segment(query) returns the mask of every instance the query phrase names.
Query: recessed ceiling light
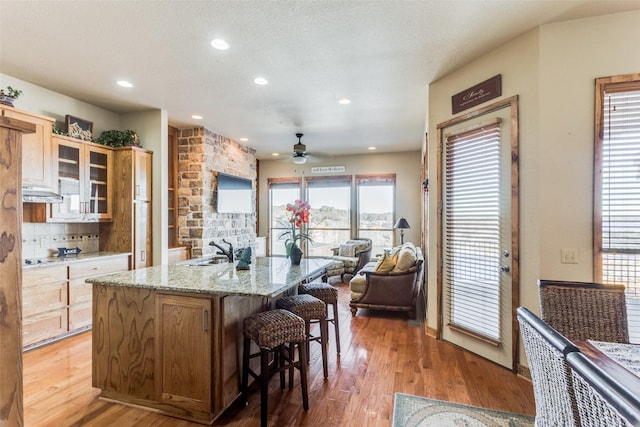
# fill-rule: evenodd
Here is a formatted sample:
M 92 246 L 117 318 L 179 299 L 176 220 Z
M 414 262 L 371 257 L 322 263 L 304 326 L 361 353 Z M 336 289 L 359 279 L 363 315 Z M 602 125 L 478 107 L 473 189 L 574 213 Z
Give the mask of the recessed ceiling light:
M 258 85 L 267 85 L 268 83 L 267 79 L 266 79 L 262 77 L 258 77 L 254 79 L 254 83 Z
M 215 48 L 219 50 L 226 50 L 229 48 L 229 44 L 224 40 L 220 39 L 215 39 L 211 41 L 211 45 Z
M 272 153 L 272 156 L 278 156 L 281 154 L 277 153 Z
M 372 146 L 368 147 L 368 150 L 376 150 L 376 147 Z
M 351 100 L 346 98 L 343 98 L 338 101 L 338 102 L 343 105 L 346 105 L 351 103 Z
M 203 116 L 199 115 L 192 115 L 191 117 L 194 119 L 199 120 L 203 119 Z
M 239 139 L 241 140 L 239 141 L 246 142 L 249 140 L 249 139 L 245 137 L 243 137 Z
M 118 80 L 120 81 L 117 81 L 117 84 L 122 87 L 128 88 L 132 88 L 133 86 L 133 84 L 127 81 L 122 80 Z

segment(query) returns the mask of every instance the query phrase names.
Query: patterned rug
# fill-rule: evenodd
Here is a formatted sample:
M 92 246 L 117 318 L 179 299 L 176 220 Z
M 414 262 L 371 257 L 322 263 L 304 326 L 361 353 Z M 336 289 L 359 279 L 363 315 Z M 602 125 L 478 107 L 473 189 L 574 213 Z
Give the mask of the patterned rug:
M 393 427 L 415 427 L 419 426 L 456 427 L 464 426 L 469 427 L 515 427 L 534 426 L 534 417 L 499 411 L 425 398 L 396 392 L 393 417 Z

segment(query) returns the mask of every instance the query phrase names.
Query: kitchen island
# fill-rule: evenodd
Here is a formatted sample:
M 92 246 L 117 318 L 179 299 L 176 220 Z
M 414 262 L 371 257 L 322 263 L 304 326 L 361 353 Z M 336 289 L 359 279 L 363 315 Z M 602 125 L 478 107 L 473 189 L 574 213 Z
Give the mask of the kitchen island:
M 245 317 L 269 308 L 273 299 L 296 290 L 297 285 L 324 275 L 333 260 L 320 258 L 303 259 L 299 266 L 291 266 L 288 259 L 276 257 L 256 257 L 248 270 L 236 270 L 234 263 L 215 264 L 202 260 L 192 260 L 176 265 L 164 265 L 87 279 L 93 286 L 93 341 L 92 386 L 102 390 L 101 397 L 123 403 L 144 406 L 165 414 L 210 425 L 240 394 L 242 339 L 242 322 Z

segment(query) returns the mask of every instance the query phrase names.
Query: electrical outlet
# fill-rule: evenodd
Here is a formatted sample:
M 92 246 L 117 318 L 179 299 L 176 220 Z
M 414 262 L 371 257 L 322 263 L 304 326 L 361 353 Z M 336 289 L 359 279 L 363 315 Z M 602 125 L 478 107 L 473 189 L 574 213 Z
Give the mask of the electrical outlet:
M 47 237 L 41 237 L 40 240 L 40 247 L 43 248 L 47 248 L 49 244 L 49 241 Z
M 575 249 L 569 248 L 567 249 L 561 249 L 561 263 L 566 264 L 577 264 L 578 262 L 577 252 Z

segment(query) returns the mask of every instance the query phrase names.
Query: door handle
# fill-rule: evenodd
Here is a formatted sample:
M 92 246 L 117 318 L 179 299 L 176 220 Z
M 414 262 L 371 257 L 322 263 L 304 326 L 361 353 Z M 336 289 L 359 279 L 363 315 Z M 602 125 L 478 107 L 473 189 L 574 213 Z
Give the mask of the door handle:
M 203 308 L 203 324 L 202 322 L 203 329 L 203 333 L 206 333 L 208 330 L 208 322 L 207 320 L 208 316 L 208 312 L 207 310 Z

